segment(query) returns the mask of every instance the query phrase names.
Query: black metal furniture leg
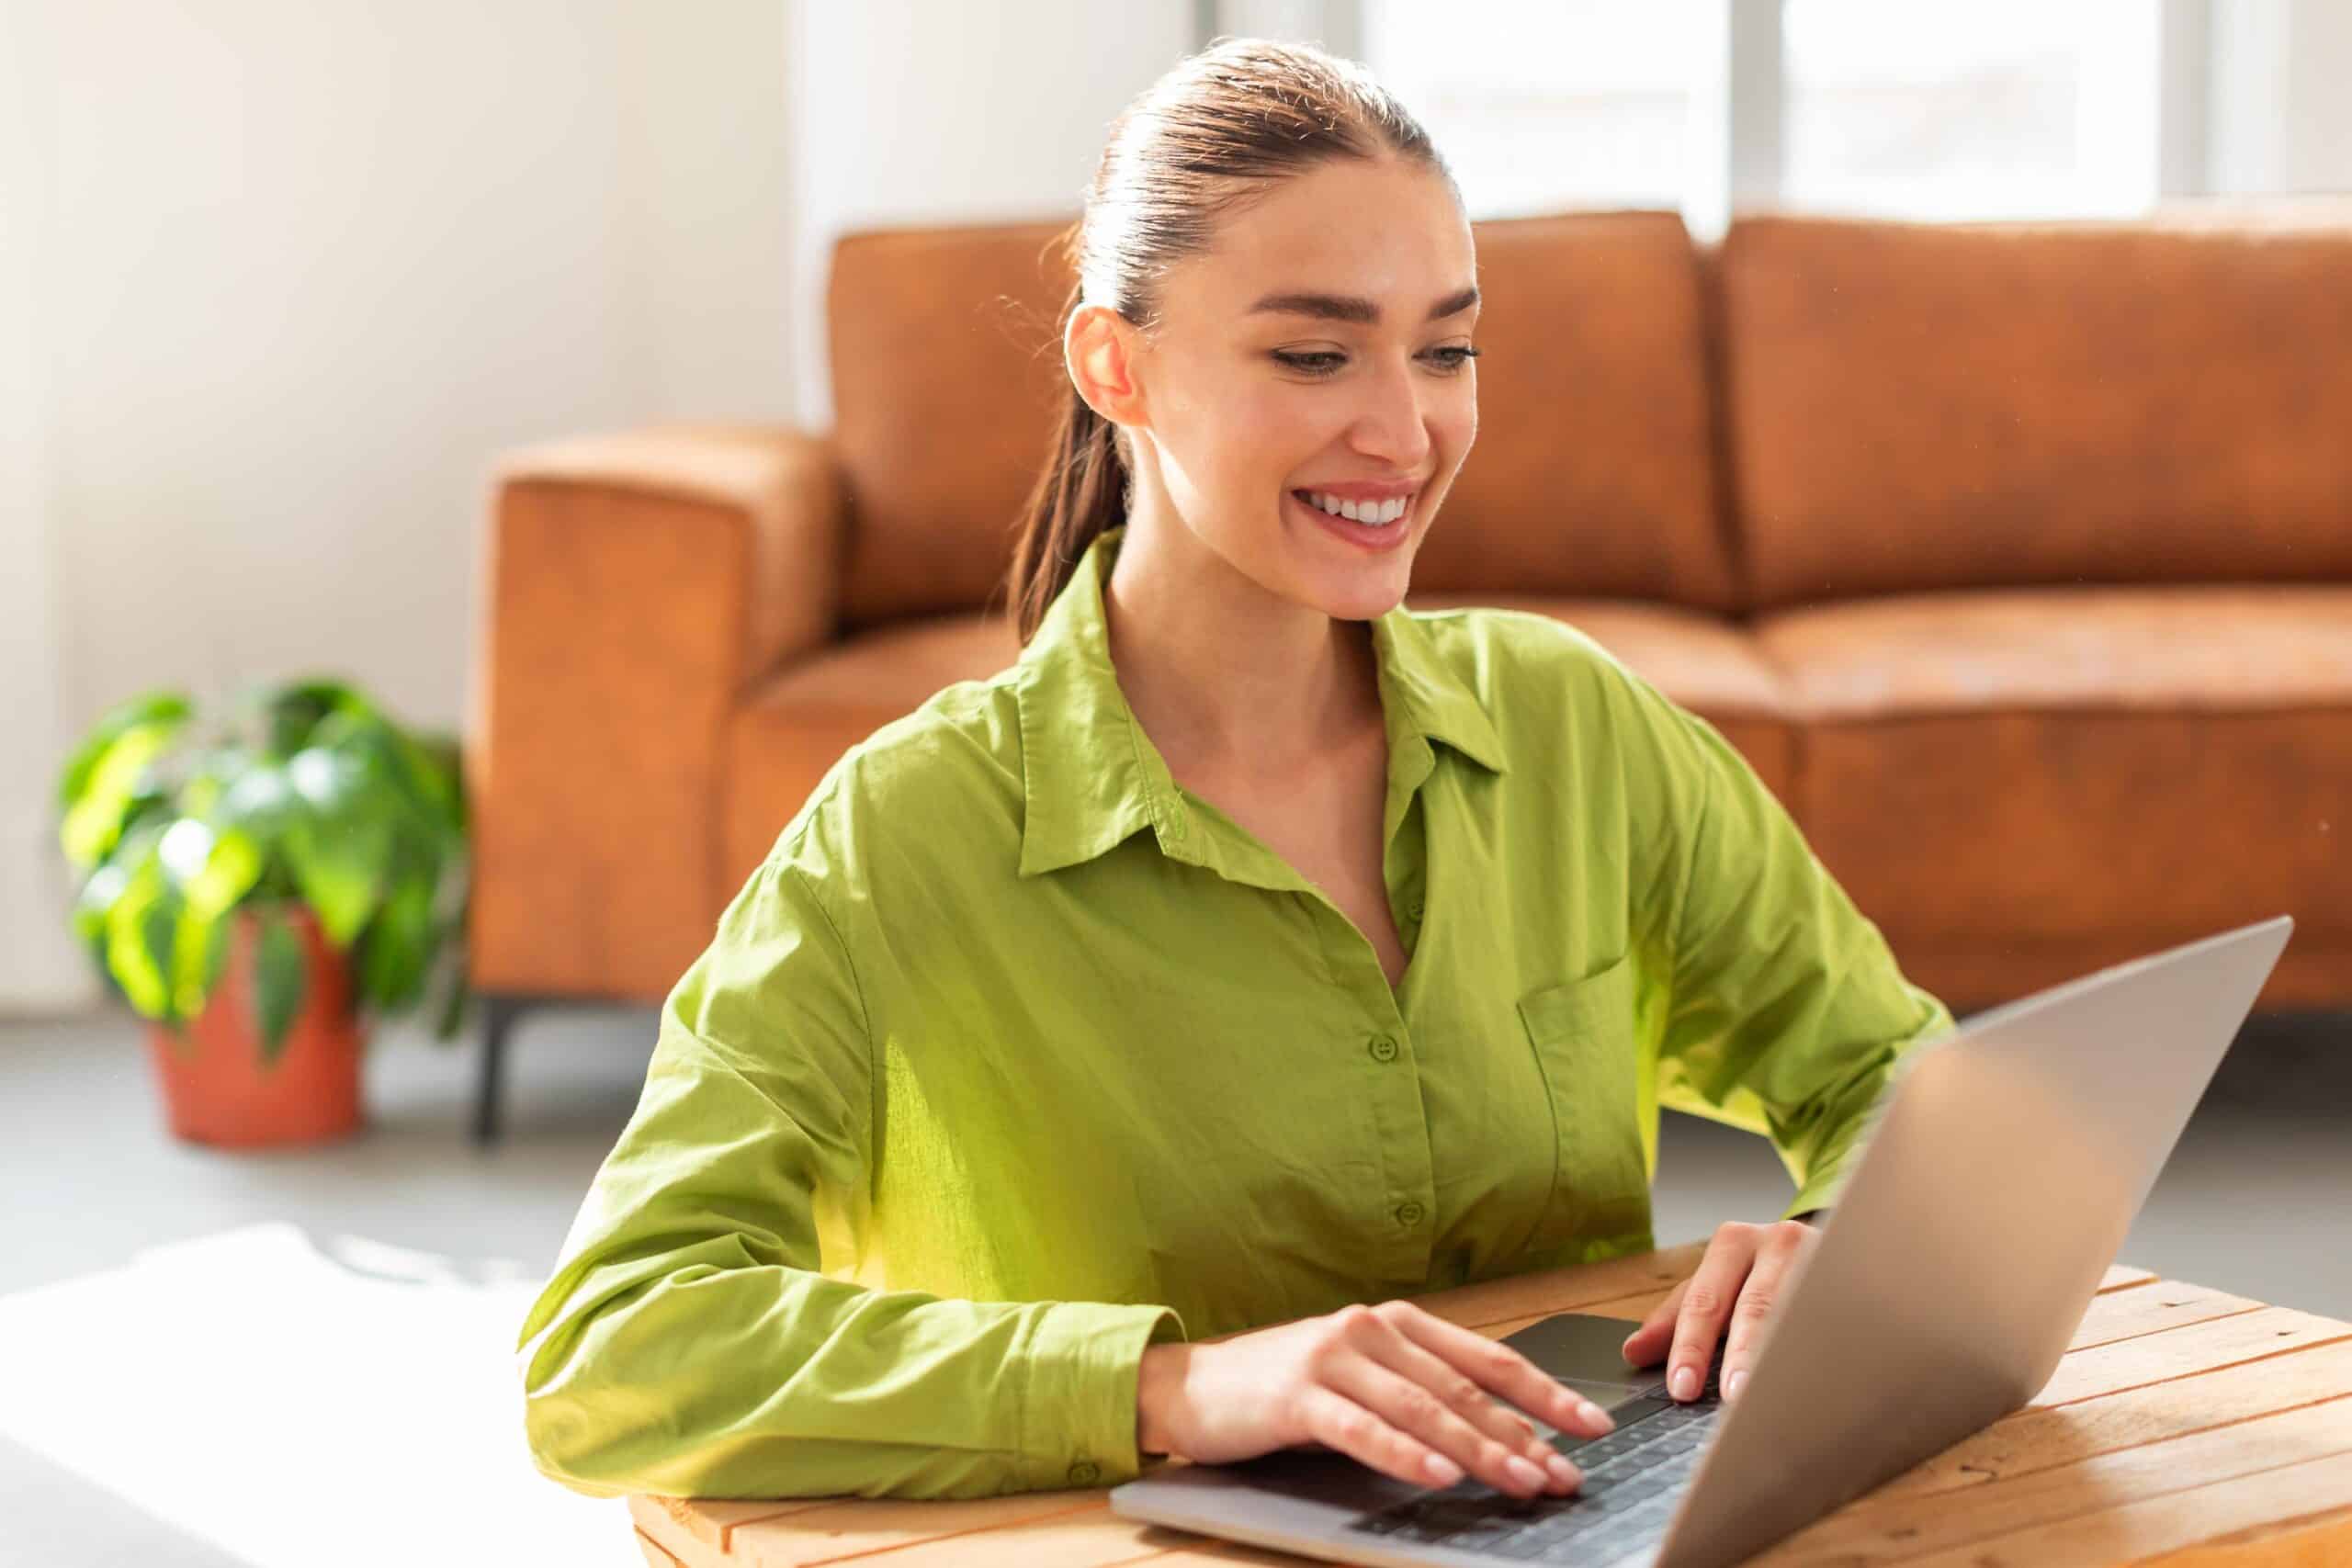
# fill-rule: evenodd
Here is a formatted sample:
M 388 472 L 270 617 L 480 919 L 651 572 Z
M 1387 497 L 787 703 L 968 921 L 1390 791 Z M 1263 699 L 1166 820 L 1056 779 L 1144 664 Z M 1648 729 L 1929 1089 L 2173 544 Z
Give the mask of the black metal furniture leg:
M 474 1143 L 486 1148 L 496 1142 L 500 1130 L 500 1103 L 504 1053 L 508 1036 L 526 1007 L 520 999 L 507 997 L 483 996 L 484 1032 L 473 1128 Z

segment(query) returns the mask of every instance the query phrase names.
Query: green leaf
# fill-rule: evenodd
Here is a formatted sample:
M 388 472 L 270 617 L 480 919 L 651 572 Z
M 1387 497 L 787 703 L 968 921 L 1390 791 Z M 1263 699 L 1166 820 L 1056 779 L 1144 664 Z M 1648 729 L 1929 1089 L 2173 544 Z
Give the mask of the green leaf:
M 382 896 L 393 864 L 393 826 L 380 816 L 316 809 L 289 823 L 283 842 L 287 861 L 304 898 L 318 915 L 323 933 L 337 949 L 350 947 Z
M 312 748 L 334 755 L 336 777 L 345 787 L 364 797 L 368 810 L 395 823 L 401 831 L 434 847 L 432 852 L 438 856 L 451 833 L 447 805 L 437 796 L 429 768 L 422 771 L 412 760 L 401 735 L 382 720 L 341 713 L 322 723 L 313 737 Z M 323 773 L 314 770 L 313 776 L 322 788 L 328 782 Z
M 448 959 L 439 966 L 445 976 L 437 1020 L 433 1032 L 435 1038 L 444 1042 L 456 1039 L 463 1024 L 470 999 L 464 944 L 461 940 L 449 943 L 444 950 Z
M 177 919 L 172 976 L 175 1010 L 181 1019 L 193 1020 L 202 1015 L 224 966 L 227 934 L 223 919 L 205 915 L 184 899 Z
M 107 911 L 125 889 L 130 878 L 128 869 L 112 858 L 92 870 L 79 890 L 71 916 L 74 931 L 85 940 L 102 939 L 106 931 Z
M 249 694 L 241 700 L 240 710 L 259 719 L 266 749 L 275 756 L 288 756 L 311 744 L 314 730 L 332 715 L 346 714 L 368 716 L 376 713 L 371 704 L 348 683 L 329 678 L 311 678 L 286 682 L 265 692 Z
M 264 1066 L 273 1066 L 282 1053 L 291 1023 L 300 1011 L 308 977 L 308 957 L 303 943 L 284 913 L 272 906 L 262 906 L 257 912 L 259 926 L 254 964 L 254 994 Z
M 359 963 L 362 993 L 379 1010 L 389 1011 L 406 1006 L 419 997 L 435 943 L 432 919 L 432 887 L 414 877 L 403 879 L 391 889 L 370 929 Z
M 441 805 L 443 818 L 453 832 L 462 834 L 468 824 L 459 743 L 454 737 L 435 732 L 401 737 L 412 754 L 412 766 L 428 781 L 431 795 Z
M 184 890 L 191 910 L 205 919 L 216 919 L 230 909 L 257 884 L 264 869 L 264 855 L 250 832 L 240 827 L 218 829 L 210 843 L 209 852 L 201 868 L 185 882 Z
M 57 803 L 61 809 L 73 807 L 85 795 L 99 761 L 120 736 L 132 728 L 153 727 L 171 728 L 189 717 L 192 710 L 186 695 L 177 693 L 156 691 L 137 695 L 119 703 L 102 716 L 62 766 L 57 783 Z
M 156 803 L 148 773 L 152 763 L 170 749 L 179 730 L 178 720 L 132 726 L 120 732 L 82 770 L 81 785 L 67 801 L 60 828 L 60 845 L 75 870 L 88 871 L 113 848 L 138 810 Z
M 152 850 L 130 871 L 122 892 L 107 909 L 107 964 L 134 1009 L 148 1018 L 167 1021 L 172 1012 L 170 981 L 173 942 L 179 900 L 177 891 L 168 886 L 160 857 Z

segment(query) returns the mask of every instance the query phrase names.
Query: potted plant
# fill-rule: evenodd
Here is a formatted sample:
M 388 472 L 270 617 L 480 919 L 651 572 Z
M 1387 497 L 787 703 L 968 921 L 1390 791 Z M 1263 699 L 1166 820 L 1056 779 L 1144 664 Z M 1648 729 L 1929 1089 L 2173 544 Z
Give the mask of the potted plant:
M 429 1007 L 438 1039 L 455 1038 L 468 1000 L 462 939 L 468 877 L 465 801 L 454 739 L 404 729 L 347 683 L 313 678 L 243 694 L 219 731 L 199 731 L 186 694 L 158 690 L 130 698 L 104 715 L 65 761 L 58 776 L 59 840 L 82 882 L 71 918 L 107 988 L 145 1018 L 172 1133 L 187 1140 L 237 1147 L 333 1139 L 359 1127 L 362 1016 Z

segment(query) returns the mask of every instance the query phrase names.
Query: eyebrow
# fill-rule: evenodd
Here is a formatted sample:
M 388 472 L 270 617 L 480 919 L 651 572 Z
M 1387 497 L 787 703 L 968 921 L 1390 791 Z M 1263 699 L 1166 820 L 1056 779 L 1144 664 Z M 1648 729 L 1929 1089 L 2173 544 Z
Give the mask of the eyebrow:
M 1368 299 L 1309 292 L 1271 294 L 1253 303 L 1244 314 L 1269 312 L 1305 315 L 1369 325 L 1377 325 L 1382 316 L 1378 304 Z M 1480 302 L 1480 292 L 1474 284 L 1434 303 L 1425 320 L 1435 321 L 1465 310 Z

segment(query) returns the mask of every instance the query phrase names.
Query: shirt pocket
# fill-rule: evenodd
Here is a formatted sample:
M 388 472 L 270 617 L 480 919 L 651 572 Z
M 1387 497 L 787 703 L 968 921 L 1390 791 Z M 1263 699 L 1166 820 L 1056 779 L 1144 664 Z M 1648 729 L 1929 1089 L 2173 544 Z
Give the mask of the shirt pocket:
M 1517 1009 L 1544 1078 L 1552 1112 L 1555 1164 L 1553 1180 L 1528 1244 L 1531 1249 L 1556 1247 L 1574 1239 L 1600 1240 L 1646 1232 L 1650 1224 L 1648 1182 L 1639 1122 L 1637 1087 L 1639 1058 L 1633 1028 L 1634 971 L 1631 953 L 1586 977 L 1540 987 L 1521 998 Z

